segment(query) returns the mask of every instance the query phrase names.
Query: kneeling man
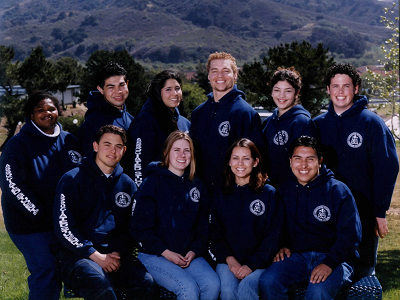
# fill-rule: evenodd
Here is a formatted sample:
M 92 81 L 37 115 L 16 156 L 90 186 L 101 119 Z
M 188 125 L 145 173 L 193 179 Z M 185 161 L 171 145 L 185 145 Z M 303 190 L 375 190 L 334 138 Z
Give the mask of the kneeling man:
M 119 163 L 126 149 L 126 135 L 124 130 L 114 125 L 106 125 L 101 128 L 93 143 L 94 152 L 83 160 L 82 164 L 68 172 L 60 180 L 57 187 L 53 211 L 54 227 L 59 243 L 52 248 L 59 264 L 62 281 L 75 292 L 86 299 L 120 299 L 122 293 L 126 299 L 144 299 L 152 297 L 154 281 L 143 265 L 132 255 L 133 249 L 133 243 L 129 234 L 129 228 L 133 197 L 136 190 L 136 184 L 124 173 Z
M 342 182 L 335 180 L 333 172 L 322 165 L 322 157 L 315 139 L 307 136 L 301 136 L 293 142 L 289 150 L 291 167 L 293 176 L 279 187 L 279 191 L 282 198 L 281 214 L 284 219 L 283 247 L 276 256 L 272 265 L 265 270 L 260 279 L 260 288 L 262 299 L 288 299 L 288 289 L 291 284 L 307 280 L 309 282 L 307 290 L 306 299 L 333 299 L 343 286 L 351 282 L 355 260 L 358 255 L 356 250 L 361 238 L 361 225 L 355 201 L 348 187 Z

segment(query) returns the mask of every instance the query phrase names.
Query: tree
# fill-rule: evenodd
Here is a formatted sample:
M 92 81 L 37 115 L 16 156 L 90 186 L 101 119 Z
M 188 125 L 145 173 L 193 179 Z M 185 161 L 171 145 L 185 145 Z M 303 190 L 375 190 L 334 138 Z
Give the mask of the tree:
M 244 91 L 256 94 L 258 98 L 257 104 L 263 106 L 268 110 L 272 111 L 275 107 L 271 94 L 272 87 L 267 84 L 274 72 L 279 67 L 289 67 L 294 66 L 302 77 L 302 87 L 300 93 L 300 99 L 302 104 L 313 116 L 320 111 L 321 107 L 329 102 L 326 96 L 326 87 L 323 83 L 323 78 L 327 69 L 334 64 L 334 59 L 328 55 L 328 48 L 324 48 L 321 43 L 314 47 L 308 42 L 304 40 L 301 44 L 295 41 L 290 44 L 280 45 L 269 49 L 268 55 L 264 57 L 262 62 L 255 61 L 249 64 L 245 64 L 239 74 L 240 84 L 244 86 Z
M 399 5 L 399 2 L 393 2 L 392 7 L 384 8 L 384 15 L 396 13 L 394 21 L 389 17 L 381 16 L 381 21 L 385 26 L 385 27 L 394 31 L 391 37 L 385 41 L 385 45 L 380 46 L 384 54 L 385 60 L 379 62 L 383 67 L 382 69 L 384 74 L 378 74 L 368 70 L 369 74 L 371 78 L 368 82 L 372 88 L 373 93 L 378 93 L 381 98 L 386 100 L 390 103 L 391 109 L 390 108 L 391 118 L 391 127 L 393 130 L 393 122 L 395 117 L 400 118 L 400 106 L 399 99 L 400 95 L 399 84 L 399 23 L 398 8 L 395 7 Z M 400 134 L 392 130 L 394 136 L 398 139 L 400 139 Z
M 201 88 L 205 91 L 205 95 L 213 91 L 212 90 L 210 83 L 209 85 L 208 75 L 206 67 L 207 66 L 203 63 L 198 63 L 196 66 L 196 72 L 195 79 L 194 81 L 198 83 L 199 87 Z
M 191 114 L 192 111 L 199 105 L 207 100 L 204 89 L 200 88 L 198 84 L 194 83 L 184 83 L 182 87 L 183 97 L 184 111 L 180 111 L 181 114 L 190 120 Z
M 6 117 L 6 123 L 5 127 L 7 130 L 7 135 L 6 139 L 0 147 L 0 150 L 2 150 L 8 141 L 13 137 L 18 124 L 20 122 L 24 120 L 23 114 L 21 110 L 24 102 L 20 97 L 21 95 L 16 94 L 13 90 L 13 86 L 17 83 L 17 79 L 18 62 L 14 64 L 12 62 L 15 54 L 13 48 L 0 45 L 0 86 L 5 89 L 5 93 L 0 99 L 0 110 L 2 114 Z
M 83 81 L 81 86 L 80 101 L 82 103 L 86 102 L 90 91 L 97 90 L 96 76 L 97 72 L 110 61 L 114 61 L 124 67 L 127 72 L 127 78 L 129 82 L 128 86 L 129 90 L 129 95 L 126 101 L 127 110 L 133 115 L 136 115 L 140 110 L 145 100 L 145 92 L 147 84 L 144 73 L 144 68 L 132 58 L 132 57 L 126 50 L 120 51 L 110 51 L 100 50 L 92 53 L 87 61 L 83 76 Z
M 57 85 L 53 66 L 51 62 L 47 60 L 44 54 L 41 46 L 38 46 L 34 49 L 32 49 L 31 53 L 24 61 L 21 65 L 18 71 L 18 81 L 22 87 L 26 90 L 27 94 L 30 95 L 36 90 L 40 90 L 56 92 L 57 90 Z

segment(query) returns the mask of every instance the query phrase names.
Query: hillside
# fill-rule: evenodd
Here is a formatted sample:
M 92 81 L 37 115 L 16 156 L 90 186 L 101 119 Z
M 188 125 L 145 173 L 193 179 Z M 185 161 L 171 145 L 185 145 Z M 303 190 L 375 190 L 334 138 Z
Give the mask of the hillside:
M 83 61 L 94 51 L 99 49 L 110 50 L 127 49 L 135 58 L 147 62 L 157 61 L 171 63 L 203 61 L 209 53 L 218 50 L 224 50 L 232 53 L 240 60 L 249 61 L 266 53 L 269 47 L 282 43 L 306 39 L 313 43 L 322 42 L 334 52 L 345 58 L 361 56 L 367 48 L 381 44 L 390 35 L 379 22 L 383 7 L 391 5 L 390 3 L 374 0 L 285 0 L 207 0 L 203 1 L 183 0 L 117 0 L 2 0 L 0 4 L 0 43 L 14 46 L 16 58 L 21 60 L 28 55 L 33 47 L 41 44 L 47 57 L 71 56 Z

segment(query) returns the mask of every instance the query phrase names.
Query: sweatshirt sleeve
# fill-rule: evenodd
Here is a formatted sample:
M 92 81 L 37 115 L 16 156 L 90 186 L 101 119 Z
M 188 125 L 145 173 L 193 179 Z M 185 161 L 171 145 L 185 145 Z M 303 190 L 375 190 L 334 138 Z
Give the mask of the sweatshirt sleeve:
M 399 170 L 399 162 L 395 142 L 391 133 L 387 127 L 382 121 L 378 129 L 373 132 L 371 142 L 369 146 L 370 162 L 373 166 L 373 204 L 375 216 L 381 218 L 386 218 L 386 211 L 389 209 L 396 180 Z
M 247 138 L 254 142 L 258 149 L 260 153 L 263 153 L 265 148 L 264 137 L 263 139 L 261 124 L 261 119 L 258 113 L 251 108 L 249 110 L 242 113 L 242 123 L 240 124 L 241 128 L 235 132 L 241 132 L 241 135 L 236 137 L 235 141 L 241 138 Z
M 1 174 L 0 179 L 2 195 L 2 201 L 5 201 L 16 209 L 24 213 L 26 217 L 34 221 L 40 220 L 46 213 L 45 208 L 35 194 L 30 186 L 28 173 L 31 168 L 29 160 L 29 155 L 23 149 L 27 146 L 12 140 L 7 145 L 1 156 Z M 51 210 L 47 213 L 51 214 Z
M 153 161 L 158 159 L 156 158 L 162 154 L 157 154 L 156 143 L 156 131 L 151 121 L 144 118 L 140 118 L 140 121 L 137 117 L 132 123 L 129 129 L 128 134 L 132 140 L 134 149 L 132 150 L 133 154 L 133 160 L 131 168 L 131 172 L 130 176 L 135 182 L 138 188 L 144 179 L 144 172 L 148 164 Z
M 264 237 L 259 247 L 256 251 L 244 264 L 248 266 L 252 271 L 265 268 L 270 265 L 273 261 L 273 259 L 278 251 L 279 250 L 280 236 L 282 229 L 283 224 L 282 223 L 283 219 L 279 210 L 278 203 L 278 196 L 276 191 L 273 188 L 269 193 L 269 198 L 267 218 L 267 223 L 265 227 Z
M 323 263 L 329 266 L 332 270 L 344 262 L 354 261 L 355 257 L 355 253 L 361 239 L 361 223 L 355 201 L 348 187 L 341 183 L 333 186 L 334 189 L 331 195 L 338 204 L 335 208 L 335 212 L 337 217 L 336 226 L 336 240 L 333 246 L 332 246 Z
M 156 234 L 156 197 L 155 192 L 156 190 L 155 183 L 150 176 L 149 178 L 144 181 L 136 195 L 132 210 L 132 215 L 130 229 L 130 234 L 139 244 L 143 248 L 144 252 L 156 255 L 161 255 L 167 248 L 163 241 Z
M 72 175 L 70 171 L 61 178 L 57 186 L 53 209 L 53 221 L 55 233 L 58 238 L 64 247 L 78 255 L 87 258 L 96 251 L 91 241 L 84 238 L 77 228 L 78 223 L 77 218 L 79 215 L 79 186 L 76 185 L 82 181 Z

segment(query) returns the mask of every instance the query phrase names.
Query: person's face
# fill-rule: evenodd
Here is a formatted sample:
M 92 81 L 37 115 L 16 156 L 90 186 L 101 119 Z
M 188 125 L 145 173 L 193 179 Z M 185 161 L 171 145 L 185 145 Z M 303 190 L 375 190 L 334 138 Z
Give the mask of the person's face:
M 169 109 L 173 111 L 176 107 L 178 107 L 182 99 L 182 92 L 181 87 L 177 80 L 173 79 L 168 79 L 165 83 L 164 87 L 161 90 L 161 97 L 163 102 Z
M 42 100 L 35 106 L 31 115 L 31 119 L 36 125 L 39 128 L 46 134 L 54 134 L 54 129 L 56 125 L 58 117 L 58 111 L 52 100 L 48 98 Z
M 242 185 L 249 183 L 250 179 L 250 175 L 254 167 L 258 165 L 259 159 L 254 160 L 251 155 L 251 150 L 245 147 L 235 147 L 232 152 L 229 162 L 229 166 L 231 167 L 231 170 L 235 176 L 235 183 Z
M 188 141 L 184 139 L 179 139 L 173 143 L 170 151 L 168 155 L 169 164 L 168 169 L 173 173 L 179 176 L 183 175 L 185 170 L 189 165 L 191 161 L 191 156 L 190 145 Z
M 286 81 L 278 81 L 273 87 L 272 92 L 272 96 L 275 103 L 279 110 L 279 114 L 281 115 L 291 108 L 295 105 L 295 101 L 298 93 L 296 93 L 295 89 L 289 82 L 285 80 Z
M 97 86 L 97 88 L 101 93 L 104 97 L 107 102 L 121 110 L 129 94 L 128 85 L 128 81 L 125 82 L 124 76 L 117 76 L 113 76 L 106 79 L 105 82 L 104 87 Z
M 319 170 L 321 166 L 322 158 L 319 162 L 316 151 L 310 147 L 300 146 L 295 149 L 291 158 L 290 159 L 290 165 L 293 173 L 296 177 L 298 181 L 301 185 L 305 185 L 315 179 L 319 174 Z
M 93 145 L 94 151 L 97 152 L 95 161 L 101 170 L 105 173 L 112 173 L 118 163 L 122 158 L 126 150 L 126 146 L 124 146 L 121 136 L 117 134 L 111 133 L 104 133 L 99 142 L 100 143 L 94 142 Z
M 215 59 L 210 62 L 210 67 L 208 75 L 209 80 L 213 91 L 222 92 L 227 92 L 232 89 L 237 78 L 237 73 L 234 73 L 231 64 L 231 60 L 227 59 Z
M 327 88 L 327 91 L 332 101 L 334 109 L 336 113 L 340 114 L 347 110 L 353 105 L 353 101 L 354 95 L 358 93 L 358 86 L 354 87 L 351 77 L 345 74 L 336 74 L 331 80 L 330 84 Z

